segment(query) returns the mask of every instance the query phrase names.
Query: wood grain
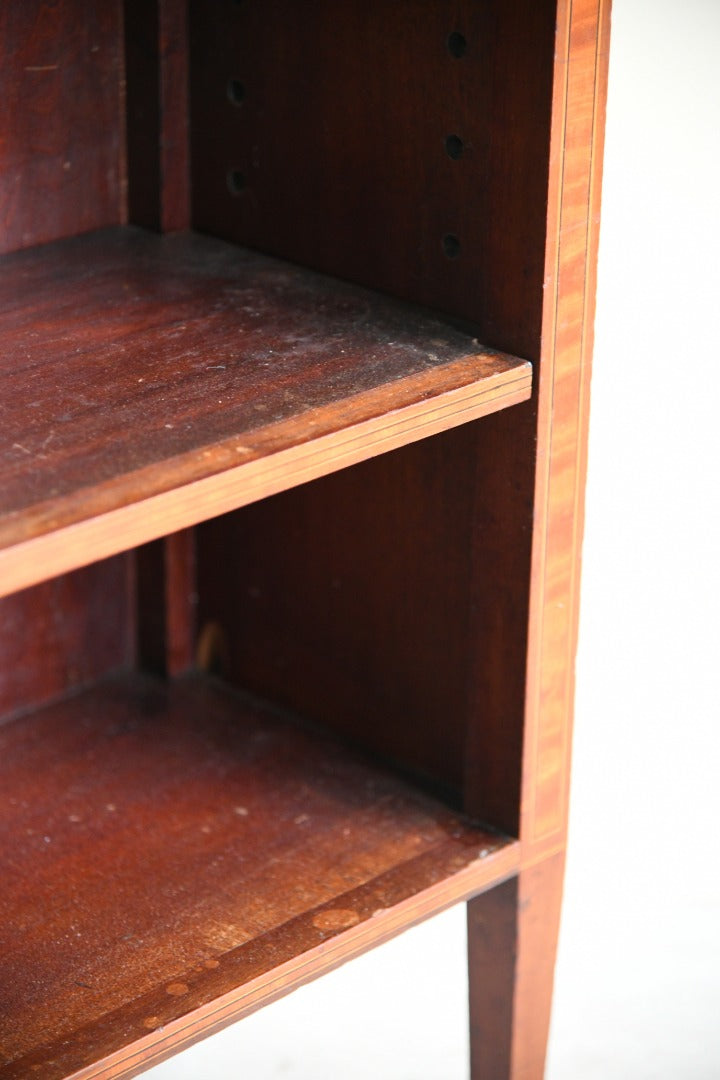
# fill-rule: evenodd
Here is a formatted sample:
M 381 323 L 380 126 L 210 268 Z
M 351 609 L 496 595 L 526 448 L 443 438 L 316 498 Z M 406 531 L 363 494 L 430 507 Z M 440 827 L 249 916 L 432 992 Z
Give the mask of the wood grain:
M 137 641 L 137 657 L 139 666 L 144 670 L 167 676 L 183 674 L 194 667 L 196 634 L 195 611 L 197 602 L 195 566 L 195 530 L 186 529 L 140 547 L 132 553 L 136 565 Z
M 471 1080 L 543 1080 L 550 1017 L 556 945 L 560 913 L 564 859 L 561 853 L 521 871 L 517 877 L 474 899 L 468 904 L 468 946 L 471 1040 Z
M 7 257 L 0 282 L 4 340 L 3 454 L 0 578 L 4 592 L 194 523 L 244 503 L 522 400 L 530 393 L 531 367 L 522 361 L 483 348 L 476 340 L 428 315 L 367 292 L 192 234 L 158 238 L 127 228 Z
M 197 0 L 190 4 L 192 213 L 194 227 L 361 284 L 473 320 L 487 343 L 533 360 L 539 356 L 554 21 L 554 4 L 525 0 L 459 0 L 452 4 L 406 0 L 369 5 L 363 0 L 321 0 L 301 6 L 289 0 L 213 6 Z M 467 46 L 461 58 L 453 57 L 447 42 L 453 32 L 462 34 Z M 446 148 L 449 135 L 461 139 L 463 153 L 453 159 Z M 449 258 L 443 242 L 448 235 L 458 238 L 459 254 Z M 233 82 L 243 86 L 239 104 L 229 92 Z M 237 172 L 243 180 L 239 189 L 227 181 Z
M 121 91 L 123 65 L 119 3 L 96 4 L 91 0 L 59 0 L 53 3 L 27 0 L 0 4 L 0 253 L 121 222 L 124 208 L 123 169 L 124 154 Z
M 561 898 L 567 822 L 569 770 L 589 390 L 610 6 L 605 0 L 576 0 L 558 4 L 557 48 L 555 61 L 543 353 L 538 382 L 538 457 L 536 478 L 521 806 L 521 870 L 517 882 L 472 902 L 469 909 L 470 987 L 473 1080 L 542 1080 L 544 1069 Z
M 111 671 L 127 667 L 134 659 L 134 604 L 127 556 L 119 556 L 0 599 L 0 718 L 37 706 L 87 684 Z
M 228 672 L 438 783 L 472 815 L 521 838 L 519 845 L 469 823 L 318 735 L 200 680 L 163 685 L 128 675 L 0 727 L 2 870 L 0 928 L 9 961 L 0 974 L 0 1029 L 8 1078 L 127 1076 L 448 904 L 520 874 L 470 907 L 473 1077 L 540 1080 L 547 1032 L 565 833 L 609 6 L 605 0 L 514 0 L 417 4 L 206 4 L 190 3 L 193 218 L 196 226 L 472 322 L 470 336 L 421 312 L 200 237 L 149 238 L 134 230 L 110 232 L 3 259 L 0 595 L 168 533 L 172 539 L 129 558 L 19 593 L 0 604 L 4 709 L 31 706 L 131 658 L 133 567 L 137 567 L 140 662 L 181 671 L 193 655 L 193 538 L 187 527 L 255 501 L 257 505 L 202 527 L 197 536 L 201 615 L 226 631 Z M 83 0 L 33 1 L 0 11 L 0 88 L 10 107 L 1 118 L 0 215 L 7 250 L 123 219 L 122 73 L 119 4 L 91 10 Z M 184 3 L 168 0 L 149 5 L 127 4 L 131 194 L 149 179 L 150 224 L 164 229 L 187 225 Z M 528 368 L 473 341 L 474 332 L 490 345 L 530 359 L 538 372 L 531 401 Z M 461 57 L 447 47 L 450 33 L 463 34 Z M 106 622 L 103 591 L 113 580 Z
M 478 676 L 478 665 L 494 670 L 494 683 L 523 669 L 526 655 L 514 632 L 519 617 L 502 573 L 512 561 L 505 550 L 493 550 L 485 539 L 499 512 L 492 500 L 494 469 L 507 467 L 504 484 L 513 490 L 516 459 L 511 453 L 502 463 L 478 451 L 486 446 L 485 429 L 506 415 L 498 413 L 263 501 L 198 527 L 199 626 L 216 624 L 223 629 L 225 678 L 271 697 L 450 791 L 459 806 L 465 795 L 470 724 L 484 732 L 486 759 L 479 763 L 479 736 L 473 746 L 485 802 L 514 806 L 516 823 L 521 739 L 489 691 L 484 699 Z M 476 594 L 481 584 L 504 593 L 503 603 L 490 610 L 479 605 Z M 523 701 L 522 680 L 504 689 L 504 698 Z M 518 534 L 519 558 L 528 556 L 529 536 Z M 501 827 L 496 817 L 478 817 Z
M 610 14 L 610 4 L 604 0 L 576 0 L 559 8 L 556 89 L 553 110 L 552 162 L 548 233 L 545 350 L 538 386 L 539 401 L 538 440 L 540 451 L 536 482 L 536 527 L 533 539 L 533 583 L 530 609 L 522 833 L 530 860 L 562 847 L 566 836 L 585 475 L 596 268 Z
M 229 5 L 209 19 L 203 3 L 191 4 L 193 221 L 200 228 L 473 320 L 492 343 L 533 360 L 540 358 L 555 18 L 554 4 L 523 0 L 423 4 L 421 18 L 413 2 L 378 5 L 320 2 L 308 10 L 280 0 L 263 5 Z M 335 483 L 299 489 L 283 502 L 211 531 L 215 554 L 232 551 L 240 536 L 249 561 L 229 571 L 244 596 L 255 589 L 244 610 L 232 609 L 223 586 L 226 558 L 215 560 L 216 584 L 200 591 L 223 612 L 235 676 L 266 687 L 357 739 L 463 792 L 467 811 L 517 835 L 519 827 L 537 413 L 534 404 L 499 413 L 462 434 L 373 463 Z M 441 241 L 448 232 L 460 238 L 459 257 L 448 258 Z M 467 48 L 459 59 L 447 47 L 450 33 L 462 33 Z M 232 169 L 241 172 L 247 184 L 233 193 L 226 182 Z M 454 133 L 463 145 L 459 157 L 449 156 L 446 138 Z M 227 98 L 233 79 L 244 87 L 240 103 Z M 313 558 L 313 545 L 322 546 L 323 560 Z
M 169 1023 L 177 1033 L 216 1024 L 218 1010 L 228 1019 L 330 966 L 323 945 L 339 933 L 353 931 L 334 957 L 365 948 L 414 921 L 507 875 L 514 867 L 513 845 L 497 834 L 471 827 L 448 809 L 267 706 L 222 690 L 210 681 L 192 677 L 169 684 L 127 675 L 0 727 L 0 761 L 3 813 L 0 819 L 0 942 L 4 959 L 0 984 L 0 1039 L 3 1080 L 41 1073 L 48 1080 L 64 1077 L 140 1042 L 167 1044 Z M 110 1075 L 98 1064 L 88 1075 Z

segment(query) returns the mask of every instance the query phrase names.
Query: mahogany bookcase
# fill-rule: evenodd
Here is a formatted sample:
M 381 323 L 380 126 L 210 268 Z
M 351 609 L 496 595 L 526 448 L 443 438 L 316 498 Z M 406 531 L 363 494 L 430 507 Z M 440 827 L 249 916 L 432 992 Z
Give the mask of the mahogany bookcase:
M 2 362 L 0 509 L 0 1078 L 128 1077 L 455 902 L 468 901 L 473 1078 L 540 1078 L 543 1070 L 562 882 L 609 11 L 606 0 L 401 0 L 397 2 L 256 0 L 9 0 L 0 7 L 0 357 Z

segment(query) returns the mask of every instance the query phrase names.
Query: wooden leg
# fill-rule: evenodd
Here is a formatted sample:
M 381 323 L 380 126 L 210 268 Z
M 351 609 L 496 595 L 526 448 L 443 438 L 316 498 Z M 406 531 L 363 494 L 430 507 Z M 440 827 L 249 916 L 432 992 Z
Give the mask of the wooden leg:
M 565 855 L 558 854 L 522 872 L 519 876 L 472 900 L 468 905 L 468 936 L 471 1050 L 471 1080 L 543 1080 L 549 1024 Z

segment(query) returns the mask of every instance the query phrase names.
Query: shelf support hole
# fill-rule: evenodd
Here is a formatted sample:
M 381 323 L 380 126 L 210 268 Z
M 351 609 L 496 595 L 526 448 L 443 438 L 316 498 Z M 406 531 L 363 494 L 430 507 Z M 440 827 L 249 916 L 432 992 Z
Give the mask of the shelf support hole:
M 230 78 L 227 84 L 227 96 L 230 102 L 236 106 L 240 106 L 244 102 L 246 95 L 245 85 L 238 79 Z
M 446 152 L 452 160 L 459 160 L 463 155 L 465 148 L 463 140 L 458 135 L 452 134 L 447 136 L 445 143 Z
M 448 50 L 453 57 L 459 59 L 465 55 L 467 48 L 467 41 L 465 37 L 462 33 L 455 31 L 449 35 L 446 42 Z
M 442 244 L 445 255 L 450 259 L 454 259 L 459 256 L 461 247 L 459 238 L 456 235 L 447 233 L 443 237 Z
M 245 189 L 247 185 L 247 179 L 245 173 L 240 170 L 233 169 L 228 171 L 226 178 L 228 189 L 232 195 L 240 195 Z

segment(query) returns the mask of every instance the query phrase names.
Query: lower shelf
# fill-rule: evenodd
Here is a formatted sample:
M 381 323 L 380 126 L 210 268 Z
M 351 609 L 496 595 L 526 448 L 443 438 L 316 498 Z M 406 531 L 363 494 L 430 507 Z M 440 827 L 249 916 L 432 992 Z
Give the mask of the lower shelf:
M 2 1079 L 128 1076 L 437 911 L 507 877 L 517 867 L 517 843 L 468 824 L 444 806 L 269 707 L 195 676 L 167 685 L 140 675 L 125 675 L 0 727 L 0 1058 Z

